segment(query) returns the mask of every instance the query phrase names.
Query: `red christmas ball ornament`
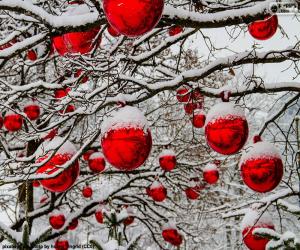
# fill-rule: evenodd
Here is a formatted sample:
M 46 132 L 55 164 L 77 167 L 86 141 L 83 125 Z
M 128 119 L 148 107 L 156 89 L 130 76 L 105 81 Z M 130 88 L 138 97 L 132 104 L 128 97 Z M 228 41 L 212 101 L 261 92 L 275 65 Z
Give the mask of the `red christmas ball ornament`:
M 276 188 L 282 179 L 284 170 L 283 165 L 280 154 L 275 147 L 271 144 L 267 142 L 257 142 L 252 146 L 248 152 L 243 155 L 240 161 L 240 165 L 241 175 L 244 182 L 248 187 L 257 192 L 263 193 L 271 191 Z
M 185 189 L 185 193 L 188 199 L 192 200 L 196 200 L 198 199 L 200 195 L 199 192 L 199 188 L 196 186 L 192 187 L 189 187 Z
M 119 37 L 121 34 L 117 31 L 111 26 L 109 25 L 107 29 L 108 33 L 113 37 Z
M 66 96 L 67 96 L 71 89 L 68 87 L 69 88 L 56 89 L 54 93 L 54 97 L 57 99 L 60 99 Z
M 172 150 L 164 150 L 160 153 L 159 158 L 159 163 L 161 168 L 166 171 L 170 171 L 174 169 L 176 166 L 176 155 L 174 151 Z
M 97 151 L 93 149 L 89 149 L 91 150 L 87 150 L 83 155 L 83 159 L 86 161 L 88 161 L 90 156 Z
M 10 132 L 15 132 L 21 129 L 23 124 L 23 117 L 19 114 L 10 111 L 8 112 L 7 112 L 4 118 L 3 123 L 5 128 Z
M 113 166 L 120 170 L 131 171 L 141 166 L 147 159 L 150 153 L 152 145 L 152 139 L 150 130 L 149 130 L 147 121 L 144 115 L 136 107 L 124 106 L 117 111 L 109 118 L 103 122 L 101 130 L 102 134 L 101 141 L 102 150 L 106 160 Z
M 68 227 L 68 230 L 75 230 L 77 227 L 79 222 L 77 218 L 76 218 L 72 220 Z
M 205 165 L 207 166 L 203 169 L 203 177 L 204 181 L 208 183 L 209 184 L 213 184 L 217 183 L 217 182 L 219 178 L 219 172 L 217 166 L 214 164 L 209 163 L 209 164 Z
M 194 110 L 194 113 L 192 117 L 192 123 L 195 128 L 200 128 L 204 127 L 205 124 L 206 116 L 202 109 L 196 109 L 198 110 Z
M 270 215 L 266 213 L 260 216 L 258 212 L 254 210 L 249 210 L 246 214 L 242 221 L 241 225 L 241 229 L 243 237 L 244 244 L 251 250 L 265 250 L 266 246 L 269 241 L 269 239 L 262 237 L 254 235 L 253 232 L 255 229 L 262 228 L 275 230 L 275 227 L 273 223 Z
M 167 190 L 160 182 L 156 181 L 154 181 L 151 186 L 146 189 L 147 194 L 155 201 L 157 202 L 161 202 L 165 200 L 167 196 Z
M 40 106 L 34 102 L 30 103 L 29 103 L 24 106 L 24 110 L 23 110 L 26 115 L 27 116 L 29 120 L 33 121 L 38 119 L 40 115 L 41 111 Z
M 78 78 L 83 74 L 84 74 L 84 73 L 82 69 L 78 69 L 75 73 L 74 75 L 77 79 Z M 86 73 L 81 80 L 80 83 L 86 83 L 89 79 L 89 78 Z
M 276 33 L 278 26 L 278 19 L 277 15 L 269 15 L 265 17 L 264 20 L 258 20 L 253 22 L 248 25 L 248 30 L 252 37 L 258 40 L 267 40 L 271 38 Z
M 27 54 L 27 59 L 31 61 L 36 61 L 37 60 L 37 56 L 36 52 L 32 49 L 28 51 Z
M 33 181 L 32 184 L 33 187 L 39 187 L 40 185 L 39 181 Z
M 180 246 L 182 244 L 183 238 L 181 234 L 179 233 L 177 228 L 174 224 L 170 223 L 168 223 L 163 227 L 162 236 L 165 241 L 173 245 L 174 246 Z
M 105 170 L 106 163 L 104 158 L 103 154 L 99 152 L 96 152 L 91 154 L 88 161 L 88 165 L 91 171 L 95 173 L 99 173 Z
M 143 0 L 103 0 L 103 6 L 104 12 L 109 23 L 114 29 L 120 33 L 129 37 L 137 37 L 142 35 L 152 30 L 156 26 L 160 19 L 162 15 L 164 4 L 164 0 L 149 0 L 145 1 Z
M 35 154 L 38 156 L 37 163 L 40 163 L 47 160 L 52 151 L 62 144 L 54 156 L 38 169 L 36 173 L 39 174 L 45 174 L 49 175 L 53 174 L 61 169 L 60 166 L 65 164 L 75 155 L 77 151 L 75 147 L 71 142 L 67 141 L 63 143 L 64 139 L 60 137 L 54 137 L 51 141 L 47 141 L 43 142 Z M 48 179 L 44 179 L 39 181 L 44 188 L 52 192 L 64 192 L 72 187 L 79 175 L 80 169 L 79 164 L 77 159 L 71 166 L 64 170 L 59 174 L 55 177 Z
M 183 28 L 182 27 L 178 25 L 173 25 L 175 26 L 170 27 L 168 32 L 170 36 L 174 36 L 183 32 Z
M 103 224 L 104 219 L 104 215 L 103 214 L 102 209 L 98 210 L 95 212 L 95 217 L 98 223 Z
M 221 154 L 226 155 L 231 155 L 237 153 L 245 144 L 247 140 L 249 131 L 248 124 L 242 109 L 229 102 L 224 102 L 216 105 L 210 110 L 207 116 L 205 130 L 206 139 L 209 146 L 215 151 Z
M 52 228 L 57 230 L 62 228 L 65 223 L 65 216 L 63 214 L 59 213 L 55 214 L 50 215 L 49 220 L 49 222 L 52 227 Z
M 182 86 L 177 89 L 176 97 L 178 101 L 179 102 L 184 103 L 188 103 L 191 99 L 191 94 L 192 96 L 191 89 L 191 88 L 187 86 Z
M 69 242 L 67 240 L 63 240 L 59 239 L 61 240 L 56 240 L 54 247 L 55 247 L 55 250 L 68 250 L 69 248 Z
M 90 198 L 92 196 L 93 192 L 92 188 L 87 186 L 88 187 L 84 187 L 82 190 L 82 195 L 86 198 Z

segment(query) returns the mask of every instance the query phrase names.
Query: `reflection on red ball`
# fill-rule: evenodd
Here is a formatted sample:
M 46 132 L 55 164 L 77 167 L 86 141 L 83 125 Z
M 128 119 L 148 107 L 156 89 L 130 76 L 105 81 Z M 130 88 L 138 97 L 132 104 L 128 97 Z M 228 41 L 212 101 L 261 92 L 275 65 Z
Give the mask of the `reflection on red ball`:
M 7 130 L 11 132 L 15 132 L 21 129 L 23 124 L 23 117 L 20 115 L 16 113 L 12 113 L 10 112 L 6 114 L 3 121 L 4 126 Z
M 164 153 L 166 154 L 160 155 L 159 159 L 159 163 L 161 168 L 166 171 L 170 171 L 174 169 L 176 166 L 176 155 L 172 154 L 174 153 L 167 154 L 169 153 Z
M 69 244 L 67 240 L 56 240 L 55 245 L 55 250 L 68 250 L 69 246 Z
M 273 16 L 267 15 L 264 20 L 260 20 L 250 23 L 248 26 L 249 33 L 256 39 L 261 40 L 265 40 L 269 39 L 276 33 L 278 26 L 278 20 L 277 15 L 271 15 Z
M 92 196 L 93 192 L 92 188 L 90 187 L 84 187 L 82 191 L 82 195 L 86 198 L 90 198 Z
M 56 215 L 51 215 L 49 218 L 49 222 L 52 227 L 52 228 L 57 230 L 63 227 L 63 226 L 65 222 L 65 216 L 63 214 L 60 214 Z
M 178 233 L 177 229 L 173 229 L 172 228 L 168 229 L 164 229 L 162 232 L 163 239 L 167 242 L 175 246 L 178 246 L 182 244 L 182 236 Z
M 68 230 L 75 230 L 77 228 L 78 224 L 78 219 L 76 218 L 72 220 L 68 227 Z
M 179 25 L 175 25 L 175 26 L 170 27 L 168 33 L 169 31 L 169 35 L 171 36 L 174 36 L 182 32 L 183 30 L 184 29 L 180 26 Z
M 97 210 L 95 213 L 95 217 L 98 223 L 103 224 L 104 219 L 103 212 L 101 210 Z
M 38 105 L 34 103 L 30 104 L 29 104 L 24 107 L 24 112 L 28 118 L 29 119 L 33 121 L 34 120 L 38 119 L 40 115 L 40 109 L 39 105 Z
M 136 37 L 144 34 L 152 30 L 156 25 L 159 21 L 161 17 L 164 5 L 164 0 L 146 0 L 148 1 L 141 0 L 103 0 L 103 6 L 106 17 L 110 25 L 116 30 L 120 33 L 129 37 Z
M 102 172 L 105 168 L 106 163 L 103 155 L 99 152 L 94 152 L 96 153 L 91 154 L 88 161 L 88 165 L 89 167 L 92 172 L 98 173 Z
M 272 225 L 260 225 L 258 226 L 248 227 L 244 229 L 243 229 L 242 233 L 243 237 L 243 240 L 245 244 L 249 249 L 250 250 L 265 250 L 266 248 L 266 246 L 269 241 L 269 239 L 254 235 L 253 236 L 253 231 L 258 228 L 266 228 L 270 229 L 275 230 L 275 227 Z
M 157 202 L 161 202 L 165 200 L 167 196 L 167 189 L 160 183 L 156 182 L 151 185 L 151 186 L 146 189 L 146 193 L 155 201 Z

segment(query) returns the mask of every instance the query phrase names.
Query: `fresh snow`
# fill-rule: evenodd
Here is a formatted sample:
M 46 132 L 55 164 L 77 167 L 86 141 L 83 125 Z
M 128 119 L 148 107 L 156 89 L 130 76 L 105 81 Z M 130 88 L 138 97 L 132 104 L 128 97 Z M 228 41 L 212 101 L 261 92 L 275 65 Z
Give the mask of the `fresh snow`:
M 160 158 L 164 156 L 176 156 L 175 152 L 171 149 L 167 149 L 163 150 L 159 155 L 159 159 Z
M 253 209 L 248 209 L 241 223 L 241 230 L 243 230 L 248 227 L 258 226 L 269 225 L 273 225 L 273 222 L 271 217 L 269 213 L 265 212 L 261 215 L 257 210 Z

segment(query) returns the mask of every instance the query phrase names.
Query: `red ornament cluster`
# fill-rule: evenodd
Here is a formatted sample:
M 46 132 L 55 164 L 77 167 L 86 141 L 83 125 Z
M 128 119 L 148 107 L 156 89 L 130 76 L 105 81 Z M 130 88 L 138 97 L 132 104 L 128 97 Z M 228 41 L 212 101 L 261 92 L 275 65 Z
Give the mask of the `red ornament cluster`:
M 250 33 L 253 38 L 260 40 L 267 40 L 274 36 L 277 30 L 278 26 L 278 19 L 277 15 L 269 15 L 265 17 L 264 20 L 260 20 L 250 23 L 248 26 L 249 33 Z

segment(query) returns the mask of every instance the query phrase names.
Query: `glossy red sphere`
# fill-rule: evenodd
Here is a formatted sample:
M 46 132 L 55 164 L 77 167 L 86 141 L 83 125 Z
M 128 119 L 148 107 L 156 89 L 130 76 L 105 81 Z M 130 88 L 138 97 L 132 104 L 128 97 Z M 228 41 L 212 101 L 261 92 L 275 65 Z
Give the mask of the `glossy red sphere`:
M 82 195 L 86 198 L 90 198 L 92 196 L 93 192 L 92 188 L 90 187 L 84 187 L 82 191 Z
M 263 193 L 268 192 L 272 190 L 277 187 L 281 180 L 283 176 L 283 164 L 281 159 L 276 157 L 258 157 L 260 158 L 255 158 L 247 160 L 241 165 L 241 174 L 244 182 L 248 187 L 257 192 Z
M 221 154 L 225 155 L 229 155 L 237 153 L 243 147 L 247 140 L 248 136 L 248 125 L 247 120 L 242 117 L 236 116 L 228 116 L 226 117 L 221 117 L 215 120 L 208 122 L 205 128 L 205 133 L 208 145 L 215 151 Z
M 188 199 L 194 200 L 198 199 L 200 195 L 199 192 L 200 191 L 199 188 L 195 187 L 189 187 L 185 189 L 185 193 Z
M 39 105 L 35 104 L 29 104 L 24 107 L 24 112 L 28 118 L 28 119 L 33 121 L 34 120 L 38 119 L 40 115 L 41 110 L 40 109 Z
M 86 161 L 88 161 L 90 156 L 92 155 L 90 154 L 94 154 L 93 153 L 97 151 L 93 149 L 92 149 L 88 150 L 83 154 L 83 159 Z
M 151 187 L 151 186 L 146 189 L 147 194 L 155 201 L 157 202 L 161 202 L 165 200 L 167 196 L 167 192 L 166 188 L 162 185 L 161 185 L 157 187 Z
M 69 242 L 66 240 L 56 240 L 54 247 L 55 247 L 55 250 L 68 250 L 69 248 Z
M 97 210 L 95 213 L 95 217 L 98 223 L 103 224 L 104 219 L 103 212 L 101 210 Z
M 68 227 L 68 230 L 75 230 L 77 228 L 78 224 L 78 222 L 79 222 L 77 218 L 76 218 L 72 220 Z
M 119 37 L 121 34 L 117 31 L 111 26 L 109 25 L 107 29 L 108 33 L 113 37 Z
M 7 130 L 11 132 L 15 132 L 21 129 L 23 124 L 23 117 L 21 115 L 14 113 L 9 113 L 5 115 L 3 122 L 4 126 Z
M 128 216 L 123 222 L 123 224 L 127 226 L 131 225 L 134 221 L 134 217 L 132 216 Z
M 164 155 L 159 158 L 159 163 L 161 168 L 166 171 L 170 171 L 174 169 L 176 166 L 176 156 L 174 155 Z
M 182 32 L 183 32 L 183 28 L 181 26 L 177 25 L 170 27 L 168 32 L 170 36 L 174 36 Z
M 178 101 L 178 102 L 185 103 L 189 102 L 191 98 L 191 91 L 189 87 L 187 86 L 182 86 L 177 89 L 176 97 Z
M 206 118 L 206 115 L 203 113 L 202 112 L 198 113 L 194 112 L 192 119 L 192 123 L 195 128 L 200 128 L 204 127 Z
M 219 178 L 219 172 L 216 168 L 216 170 L 209 170 L 203 171 L 203 177 L 204 181 L 210 184 L 214 184 L 217 183 L 217 182 Z
M 51 215 L 49 218 L 49 222 L 52 227 L 52 228 L 57 230 L 63 227 L 63 226 L 65 222 L 65 216 L 63 214 L 60 214 L 56 215 Z
M 74 184 L 76 180 L 79 175 L 80 170 L 78 161 L 77 160 L 74 164 L 67 169 L 62 172 L 57 176 L 53 178 L 48 179 L 40 180 L 41 185 L 46 189 L 52 192 L 64 192 L 70 188 Z M 39 174 L 52 174 L 59 170 L 59 166 L 63 165 L 64 164 L 72 158 L 69 154 L 56 154 L 42 166 L 37 170 L 38 175 Z M 43 161 L 43 160 L 47 159 L 47 156 L 43 156 L 45 157 L 40 157 L 37 161 L 38 163 Z
M 101 142 L 103 153 L 107 161 L 112 165 L 118 169 L 122 170 L 129 171 L 133 170 L 141 166 L 147 159 L 151 150 L 152 144 L 152 139 L 150 130 L 145 131 L 141 128 L 129 128 L 125 128 L 113 129 L 109 130 L 103 138 L 102 136 Z
M 37 60 L 37 55 L 35 51 L 34 50 L 30 50 L 27 52 L 27 56 L 28 60 L 35 61 Z
M 250 250 L 265 250 L 266 248 L 266 246 L 269 241 L 269 239 L 262 237 L 254 235 L 253 236 L 253 231 L 258 228 L 266 228 L 270 229 L 275 230 L 274 226 L 272 225 L 258 225 L 260 226 L 255 226 L 251 227 L 251 226 L 246 228 L 242 231 L 243 239 L 243 240 L 245 244 L 249 249 Z
M 67 96 L 67 95 L 71 89 L 69 88 L 63 88 L 61 89 L 56 89 L 54 93 L 54 96 L 56 99 L 60 99 L 66 96 Z
M 160 20 L 163 10 L 164 4 L 164 0 L 105 0 L 103 2 L 103 6 L 106 17 L 111 26 L 120 33 L 129 37 L 135 37 L 140 36 L 152 30 Z
M 104 157 L 100 155 L 96 155 L 99 153 L 95 153 L 95 155 L 92 154 L 89 160 L 88 161 L 88 165 L 91 171 L 97 173 L 99 173 L 105 170 L 106 163 Z
M 177 229 L 166 229 L 162 231 L 162 235 L 164 240 L 169 243 L 175 246 L 177 246 L 181 245 L 183 238 L 182 240 L 182 236 L 178 233 Z
M 261 40 L 265 40 L 269 39 L 276 33 L 278 26 L 278 20 L 277 15 L 268 16 L 263 20 L 260 20 L 253 22 L 250 24 L 248 26 L 249 33 L 256 39 Z

